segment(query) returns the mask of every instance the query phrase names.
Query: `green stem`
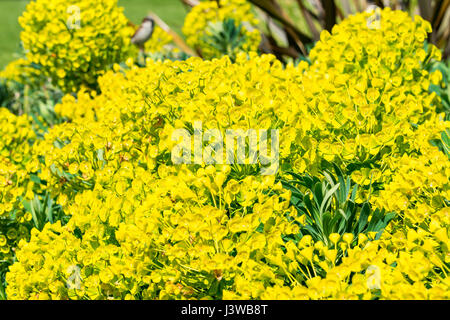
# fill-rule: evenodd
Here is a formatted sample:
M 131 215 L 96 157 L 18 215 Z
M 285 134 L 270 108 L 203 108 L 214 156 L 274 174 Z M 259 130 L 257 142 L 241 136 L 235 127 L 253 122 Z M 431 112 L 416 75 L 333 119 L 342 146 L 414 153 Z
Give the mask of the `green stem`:
M 24 112 L 29 115 L 30 113 L 29 95 L 29 85 L 25 85 L 24 88 Z

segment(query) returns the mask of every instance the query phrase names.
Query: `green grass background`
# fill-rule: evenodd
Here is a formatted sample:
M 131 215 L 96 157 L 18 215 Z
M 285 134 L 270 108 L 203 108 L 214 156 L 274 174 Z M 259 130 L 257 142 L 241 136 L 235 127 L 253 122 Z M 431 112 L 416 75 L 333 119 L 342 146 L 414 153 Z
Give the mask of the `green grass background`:
M 11 61 L 18 57 L 17 53 L 20 52 L 20 33 L 21 29 L 18 23 L 18 19 L 24 10 L 29 0 L 0 0 L 0 70 Z M 119 0 L 119 4 L 125 8 L 125 14 L 134 24 L 139 24 L 144 16 L 151 11 L 155 13 L 160 17 L 172 28 L 181 35 L 181 28 L 183 24 L 186 10 L 179 0 Z

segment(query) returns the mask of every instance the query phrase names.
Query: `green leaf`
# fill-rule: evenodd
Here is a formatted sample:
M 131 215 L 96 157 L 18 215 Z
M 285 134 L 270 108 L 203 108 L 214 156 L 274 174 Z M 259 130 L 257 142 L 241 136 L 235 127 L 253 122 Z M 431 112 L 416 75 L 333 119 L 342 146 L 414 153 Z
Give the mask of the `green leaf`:
M 446 155 L 450 157 L 450 130 L 448 129 L 447 128 L 446 132 L 442 132 L 441 135 L 442 140 L 443 144 L 443 150 Z
M 360 212 L 360 216 L 358 222 L 357 229 L 358 233 L 361 233 L 363 231 L 367 224 L 369 215 L 370 215 L 370 205 L 366 202 L 365 202 L 362 207 L 361 211 Z
M 319 207 L 322 203 L 323 201 L 323 197 L 322 190 L 323 184 L 319 182 L 318 182 L 314 185 L 313 192 L 313 197 L 317 206 Z M 320 212 L 322 212 L 321 210 Z
M 340 186 L 340 184 L 337 184 L 334 186 L 328 191 L 323 199 L 320 209 L 319 209 L 322 214 L 325 210 L 327 210 L 331 203 L 333 196 L 336 191 Z
M 304 228 L 314 239 L 318 239 L 323 241 L 323 238 L 322 233 L 318 232 L 314 227 L 310 225 L 306 225 Z
M 333 227 L 332 223 L 333 219 L 330 213 L 327 212 L 323 214 L 322 222 L 323 220 L 323 231 L 325 237 L 326 235 L 327 239 L 332 232 L 333 234 Z
M 0 300 L 6 300 L 7 298 L 3 282 L 3 278 L 2 280 L 0 276 Z
M 50 197 L 49 196 L 48 192 L 46 196 L 46 201 L 45 203 L 47 204 L 46 209 L 46 213 L 47 221 L 48 221 L 53 224 L 54 223 L 53 214 L 53 199 Z
M 296 193 L 302 195 L 301 191 L 291 183 L 287 181 L 282 180 L 284 181 L 281 181 L 284 188 Z
M 299 215 L 305 214 L 305 225 L 301 226 L 299 235 L 306 234 L 310 234 L 315 241 L 321 240 L 329 244 L 328 238 L 329 234 L 336 232 L 340 234 L 349 233 L 353 233 L 357 237 L 359 233 L 373 231 L 378 232 L 378 237 L 390 221 L 395 217 L 394 213 L 384 216 L 384 210 L 377 209 L 373 211 L 369 202 L 365 202 L 361 204 L 355 203 L 358 188 L 357 184 L 353 185 L 350 176 L 341 175 L 340 168 L 334 168 L 339 174 L 336 178 L 331 172 L 323 172 L 324 177 L 322 180 L 317 177 L 312 177 L 307 174 L 303 175 L 289 173 L 294 179 L 282 184 L 288 190 L 292 191 L 291 203 L 296 209 Z M 298 188 L 295 186 L 303 186 L 301 189 L 306 191 L 297 192 Z M 336 205 L 331 205 L 334 198 L 336 201 Z M 369 223 L 369 216 L 371 219 Z

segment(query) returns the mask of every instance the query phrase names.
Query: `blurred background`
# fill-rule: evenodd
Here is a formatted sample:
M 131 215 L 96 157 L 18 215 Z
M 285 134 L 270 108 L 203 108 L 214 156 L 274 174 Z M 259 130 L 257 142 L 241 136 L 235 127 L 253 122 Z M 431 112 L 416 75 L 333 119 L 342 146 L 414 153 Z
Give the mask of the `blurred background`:
M 27 4 L 31 0 L 0 0 L 0 70 L 10 62 L 15 59 L 20 51 L 20 33 L 21 29 L 18 20 L 24 11 Z M 184 22 L 184 18 L 187 13 L 186 7 L 182 4 L 180 0 L 119 0 L 119 4 L 125 8 L 125 15 L 135 24 L 139 24 L 148 11 L 152 11 L 162 18 L 176 32 L 181 34 L 181 28 Z
M 433 31 L 428 41 L 437 45 L 442 51 L 445 57 L 450 56 L 450 12 L 449 8 L 450 0 L 380 0 L 376 1 L 362 0 L 246 0 L 252 4 L 256 15 L 260 22 L 259 28 L 263 34 L 263 41 L 260 48 L 262 52 L 273 53 L 280 58 L 288 56 L 294 58 L 307 55 L 322 30 L 329 30 L 347 16 L 354 13 L 364 11 L 375 5 L 382 8 L 388 6 L 392 8 L 407 11 L 412 15 L 418 14 L 432 23 Z M 154 13 L 176 33 L 183 37 L 181 30 L 184 22 L 185 17 L 192 7 L 199 3 L 199 0 L 119 0 L 119 4 L 125 8 L 125 14 L 133 24 L 139 25 L 143 17 L 149 12 Z M 19 56 L 20 49 L 20 27 L 17 20 L 24 10 L 29 0 L 0 0 L 0 69 Z

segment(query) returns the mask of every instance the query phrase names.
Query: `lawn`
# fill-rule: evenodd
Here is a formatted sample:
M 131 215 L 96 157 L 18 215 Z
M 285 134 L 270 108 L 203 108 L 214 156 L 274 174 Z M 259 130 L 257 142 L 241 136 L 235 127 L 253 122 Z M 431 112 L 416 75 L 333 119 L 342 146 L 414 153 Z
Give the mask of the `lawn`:
M 24 10 L 29 0 L 0 0 L 0 70 L 9 62 L 17 57 L 17 54 L 20 50 L 20 27 L 18 23 L 18 18 Z M 133 23 L 138 24 L 146 13 L 152 11 L 158 15 L 177 32 L 181 34 L 181 27 L 182 27 L 186 10 L 179 0 L 119 0 L 119 4 L 125 7 L 125 14 Z

